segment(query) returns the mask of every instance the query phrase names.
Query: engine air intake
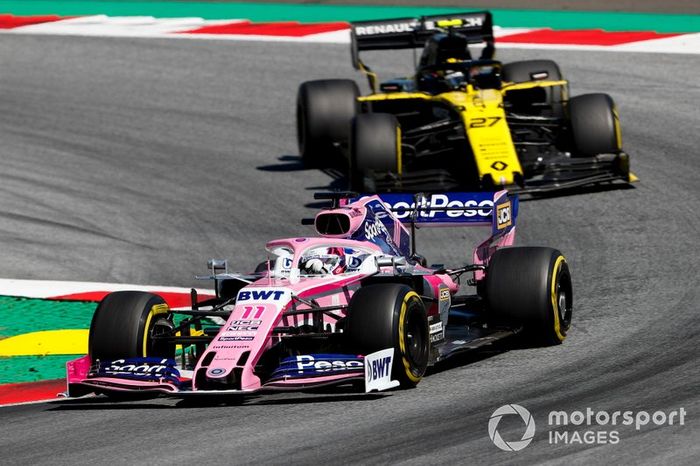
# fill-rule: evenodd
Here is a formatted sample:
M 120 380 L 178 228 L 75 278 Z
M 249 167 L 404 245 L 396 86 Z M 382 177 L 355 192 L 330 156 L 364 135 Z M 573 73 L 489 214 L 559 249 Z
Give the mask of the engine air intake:
M 343 213 L 322 213 L 317 216 L 315 220 L 315 227 L 318 233 L 322 235 L 343 235 L 350 232 L 350 217 Z

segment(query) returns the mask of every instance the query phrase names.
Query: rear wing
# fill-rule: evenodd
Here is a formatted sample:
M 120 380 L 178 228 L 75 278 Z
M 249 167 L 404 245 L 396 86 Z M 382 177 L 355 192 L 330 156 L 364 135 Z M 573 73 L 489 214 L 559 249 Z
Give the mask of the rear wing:
M 416 252 L 416 230 L 422 227 L 449 226 L 491 226 L 491 234 L 478 248 L 490 248 L 493 244 L 508 245 L 513 242 L 518 211 L 518 197 L 504 190 L 497 192 L 456 192 L 425 194 L 391 193 L 362 195 L 350 192 L 315 193 L 314 199 L 332 200 L 330 208 L 320 211 L 314 219 L 301 220 L 303 224 L 313 224 L 320 236 L 373 242 L 385 253 L 413 257 Z
M 491 12 L 485 11 L 426 16 L 419 18 L 404 18 L 373 21 L 351 22 L 351 51 L 353 66 L 368 75 L 372 86 L 374 73 L 360 60 L 360 51 L 419 48 L 424 46 L 427 40 L 436 33 L 443 31 L 451 31 L 466 36 L 470 43 L 486 43 L 486 47 L 482 52 L 481 59 L 489 59 L 493 57 L 494 47 L 493 25 Z
M 518 195 L 509 195 L 507 191 L 498 192 L 453 192 L 434 194 L 387 193 L 376 195 L 383 204 L 384 208 L 391 213 L 393 217 L 405 224 L 410 224 L 418 228 L 422 227 L 455 226 L 492 226 L 492 236 L 497 236 L 509 232 L 515 227 L 519 208 Z M 349 204 L 362 199 L 362 197 L 344 198 L 340 204 Z

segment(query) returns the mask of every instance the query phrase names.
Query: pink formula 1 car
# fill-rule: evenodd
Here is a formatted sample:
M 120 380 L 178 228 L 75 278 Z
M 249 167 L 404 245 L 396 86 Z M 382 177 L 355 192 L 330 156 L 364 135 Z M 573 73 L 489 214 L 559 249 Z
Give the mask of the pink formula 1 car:
M 194 289 L 191 309 L 170 309 L 158 295 L 127 290 L 107 295 L 96 310 L 90 327 L 89 354 L 68 363 L 68 394 L 73 397 L 93 392 L 119 396 L 131 394 L 166 394 L 180 397 L 213 394 L 243 394 L 271 390 L 297 390 L 330 385 L 350 384 L 367 392 L 397 387 L 412 387 L 419 383 L 428 366 L 457 353 L 521 332 L 531 342 L 556 345 L 564 340 L 572 315 L 572 287 L 568 265 L 559 250 L 537 247 L 512 247 L 519 200 L 503 191 L 498 193 L 455 193 L 424 195 L 389 194 L 352 198 L 329 194 L 334 206 L 317 214 L 313 222 L 319 236 L 273 240 L 267 244 L 268 258 L 253 274 L 228 273 L 225 261 L 210 261 L 211 276 L 203 277 L 215 281 L 216 298 L 199 303 Z M 414 251 L 416 227 L 439 226 L 489 226 L 491 236 L 475 248 L 470 263 L 456 267 L 426 266 L 424 259 Z M 460 294 L 460 278 L 470 274 L 461 284 L 475 287 L 476 294 Z

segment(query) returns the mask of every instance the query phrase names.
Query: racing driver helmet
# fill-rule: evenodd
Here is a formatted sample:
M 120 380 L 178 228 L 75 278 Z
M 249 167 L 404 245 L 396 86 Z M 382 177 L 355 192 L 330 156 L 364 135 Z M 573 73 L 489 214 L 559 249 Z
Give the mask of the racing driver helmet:
M 346 262 L 344 248 L 328 247 L 330 248 L 316 248 L 311 250 L 302 257 L 299 262 L 302 273 L 309 275 L 324 275 L 331 274 L 336 275 L 344 273 L 346 269 Z

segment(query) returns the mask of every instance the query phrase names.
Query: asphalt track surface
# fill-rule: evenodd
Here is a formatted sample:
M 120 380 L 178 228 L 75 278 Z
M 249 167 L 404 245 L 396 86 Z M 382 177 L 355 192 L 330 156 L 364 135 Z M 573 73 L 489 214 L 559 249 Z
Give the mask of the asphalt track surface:
M 560 347 L 481 352 L 434 371 L 416 389 L 368 397 L 344 393 L 275 395 L 248 400 L 244 405 L 188 408 L 171 399 L 115 404 L 94 400 L 8 407 L 0 409 L 0 450 L 3 464 L 146 463 L 371 463 L 616 463 L 697 464 L 700 409 L 697 318 L 700 205 L 698 138 L 700 92 L 697 61 L 678 55 L 502 50 L 499 57 L 505 61 L 546 56 L 556 59 L 572 83 L 573 94 L 606 90 L 616 98 L 622 118 L 625 144 L 641 182 L 633 189 L 599 191 L 522 203 L 518 244 L 558 246 L 569 259 L 575 282 L 575 317 L 569 339 Z M 189 286 L 209 257 L 227 257 L 237 269 L 248 270 L 264 258 L 264 240 L 309 232 L 297 220 L 312 213 L 312 192 L 338 184 L 325 172 L 300 169 L 295 143 L 294 100 L 298 83 L 313 78 L 353 76 L 347 46 L 175 40 L 90 39 L 4 35 L 0 41 L 0 277 L 106 281 Z M 547 415 L 552 410 L 598 410 L 688 410 L 685 426 L 616 427 L 621 439 L 618 445 L 549 445 Z M 538 428 L 533 444 L 516 454 L 499 451 L 488 438 L 486 425 L 493 410 L 506 403 L 519 403 L 533 412 Z M 469 248 L 485 231 L 445 230 L 421 231 L 419 248 L 433 263 L 459 264 L 466 260 Z M 389 76 L 407 71 L 403 58 L 384 54 L 382 67 Z M 524 426 L 504 418 L 499 430 L 506 440 L 519 440 Z

